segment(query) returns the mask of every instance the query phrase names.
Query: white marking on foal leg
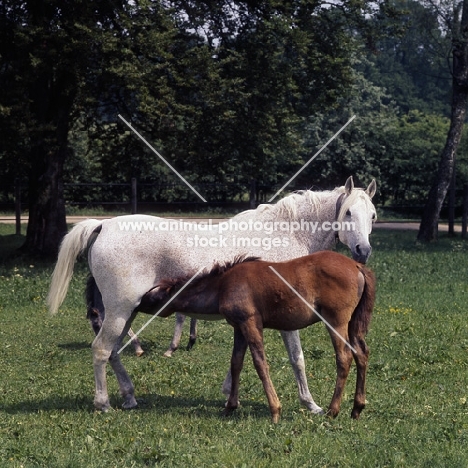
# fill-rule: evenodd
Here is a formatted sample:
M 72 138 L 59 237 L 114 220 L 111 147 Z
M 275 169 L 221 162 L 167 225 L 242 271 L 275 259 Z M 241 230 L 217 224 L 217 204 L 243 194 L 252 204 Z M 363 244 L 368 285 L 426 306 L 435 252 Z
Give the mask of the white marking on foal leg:
M 300 402 L 310 410 L 314 414 L 325 414 L 324 410 L 316 404 L 311 395 L 308 386 L 305 368 L 305 362 L 300 340 L 299 331 L 281 331 L 281 335 L 288 353 L 290 362 L 294 372 L 298 388 Z
M 180 342 L 183 329 L 183 325 L 186 317 L 182 314 L 176 313 L 176 321 L 173 338 L 168 348 L 164 354 L 165 357 L 171 357 L 174 351 L 178 349 Z
M 130 328 L 128 332 L 128 335 L 132 341 L 135 350 L 135 354 L 139 357 L 143 354 L 144 354 L 144 350 L 142 349 L 141 344 L 138 339 L 138 338 L 134 333 L 131 328 Z

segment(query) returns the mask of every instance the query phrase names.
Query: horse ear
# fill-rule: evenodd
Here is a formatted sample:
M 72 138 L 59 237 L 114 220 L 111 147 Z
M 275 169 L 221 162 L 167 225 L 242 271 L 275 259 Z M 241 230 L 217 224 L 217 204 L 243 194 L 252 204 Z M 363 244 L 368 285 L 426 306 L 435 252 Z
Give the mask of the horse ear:
M 377 188 L 376 182 L 375 179 L 373 179 L 366 190 L 367 195 L 372 199 L 376 192 Z
M 347 180 L 345 184 L 345 193 L 348 195 L 350 195 L 354 187 L 353 179 L 351 175 Z

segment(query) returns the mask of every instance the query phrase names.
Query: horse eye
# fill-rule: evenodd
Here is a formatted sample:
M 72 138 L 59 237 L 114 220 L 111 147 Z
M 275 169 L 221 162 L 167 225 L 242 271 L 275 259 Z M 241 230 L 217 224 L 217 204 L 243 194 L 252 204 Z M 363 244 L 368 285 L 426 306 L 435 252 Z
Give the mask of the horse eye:
M 351 213 L 349 209 L 346 211 L 346 216 L 351 216 Z
M 376 214 L 374 214 L 376 213 L 372 214 L 372 220 L 375 220 L 376 218 Z

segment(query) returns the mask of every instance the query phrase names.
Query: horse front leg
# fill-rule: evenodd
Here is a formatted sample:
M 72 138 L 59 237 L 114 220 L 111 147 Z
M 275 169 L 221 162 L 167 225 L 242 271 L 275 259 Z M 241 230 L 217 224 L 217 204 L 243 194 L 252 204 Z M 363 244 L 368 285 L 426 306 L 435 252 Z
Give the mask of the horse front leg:
M 334 418 L 339 414 L 343 392 L 350 369 L 353 357 L 348 338 L 347 323 L 345 326 L 337 327 L 332 330 L 328 329 L 335 350 L 337 374 L 335 388 L 333 396 L 328 410 L 327 415 Z
M 171 357 L 174 351 L 178 349 L 180 343 L 183 326 L 186 317 L 182 314 L 176 312 L 176 322 L 174 334 L 171 342 L 168 349 L 164 354 L 165 357 Z
M 224 414 L 228 415 L 238 408 L 239 404 L 239 393 L 240 373 L 242 369 L 246 350 L 247 348 L 247 342 L 242 332 L 237 328 L 234 329 L 234 342 L 231 360 L 231 369 L 229 374 L 232 378 L 230 389 L 230 393 L 227 402 L 226 402 Z
M 92 344 L 95 381 L 95 391 L 94 406 L 99 410 L 105 412 L 110 409 L 110 405 L 107 388 L 106 369 L 106 364 L 109 361 L 116 375 L 121 393 L 124 398 L 124 408 L 130 408 L 137 405 L 134 395 L 134 388 L 131 380 L 121 362 L 118 352 L 123 338 L 130 328 L 131 320 L 126 320 L 123 318 L 119 318 L 112 323 L 107 316 L 102 325 L 102 327 Z
M 305 362 L 300 339 L 299 331 L 281 331 L 282 338 L 288 353 L 290 363 L 293 369 L 298 388 L 298 391 L 300 402 L 310 410 L 314 414 L 324 414 L 323 409 L 315 403 L 309 390 L 307 380 L 305 369 Z

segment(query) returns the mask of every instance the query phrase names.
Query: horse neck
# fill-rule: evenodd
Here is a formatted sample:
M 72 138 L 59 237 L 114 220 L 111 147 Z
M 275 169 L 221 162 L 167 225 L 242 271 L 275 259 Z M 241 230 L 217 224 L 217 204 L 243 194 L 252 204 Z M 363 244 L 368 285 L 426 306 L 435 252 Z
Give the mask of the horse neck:
M 319 192 L 311 195 L 306 192 L 303 194 L 304 200 L 297 204 L 297 208 L 294 215 L 291 216 L 292 211 L 280 210 L 279 216 L 290 222 L 298 222 L 301 229 L 292 235 L 297 242 L 305 246 L 308 252 L 331 249 L 334 245 L 336 241 L 336 233 L 330 229 L 328 230 L 323 229 L 326 222 L 330 223 L 329 228 L 333 222 L 337 220 L 336 206 L 338 198 L 342 194 L 337 190 L 326 192 Z M 315 203 L 311 201 L 313 196 Z

